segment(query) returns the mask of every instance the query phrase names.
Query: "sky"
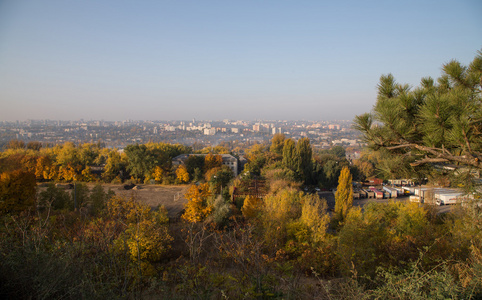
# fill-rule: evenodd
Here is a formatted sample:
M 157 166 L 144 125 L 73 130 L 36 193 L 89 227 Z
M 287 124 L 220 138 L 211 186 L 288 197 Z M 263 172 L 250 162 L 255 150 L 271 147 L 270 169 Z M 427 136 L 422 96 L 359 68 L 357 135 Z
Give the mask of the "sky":
M 468 65 L 482 48 L 482 0 L 350 1 L 300 1 L 158 0 L 129 1 L 125 0 L 0 0 L 0 121 L 39 119 L 64 120 L 190 120 L 255 119 L 276 120 L 350 120 L 355 116 L 371 110 L 376 101 L 377 85 L 381 75 L 391 73 L 398 82 L 417 87 L 422 77 L 440 77 L 442 65 L 454 59 Z

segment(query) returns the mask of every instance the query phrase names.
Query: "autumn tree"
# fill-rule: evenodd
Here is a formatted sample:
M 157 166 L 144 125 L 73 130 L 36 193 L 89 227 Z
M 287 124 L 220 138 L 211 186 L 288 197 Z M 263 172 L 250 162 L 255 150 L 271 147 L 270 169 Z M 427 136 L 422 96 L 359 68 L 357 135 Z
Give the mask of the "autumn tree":
M 153 170 L 151 174 L 151 178 L 152 178 L 157 182 L 162 182 L 165 174 L 165 172 L 160 166 L 156 166 Z
M 34 207 L 36 199 L 36 182 L 34 174 L 18 170 L 16 171 L 0 173 L 0 213 L 17 213 Z
M 364 139 L 373 150 L 385 149 L 394 155 L 406 157 L 412 168 L 429 164 L 453 163 L 480 171 L 482 156 L 482 54 L 480 50 L 473 61 L 466 67 L 454 59 L 442 66 L 442 76 L 435 80 L 429 77 L 422 78 L 420 86 L 414 89 L 407 85 L 397 83 L 391 74 L 381 76 L 378 86 L 378 93 L 377 100 L 372 112 L 357 116 L 354 121 L 354 128 L 362 133 Z
M 263 201 L 261 199 L 254 196 L 249 195 L 244 199 L 244 203 L 242 209 L 241 207 L 241 211 L 243 215 L 246 219 L 255 219 L 259 218 L 262 212 L 263 205 Z
M 37 141 L 31 141 L 27 143 L 27 149 L 33 150 L 35 151 L 39 151 L 42 147 L 42 143 Z
M 5 147 L 7 149 L 14 149 L 12 150 L 19 149 L 24 149 L 25 147 L 25 142 L 24 142 L 20 140 L 14 139 L 15 140 L 10 140 Z
M 325 199 L 321 199 L 316 195 L 310 197 L 306 195 L 303 200 L 301 213 L 300 222 L 307 227 L 309 232 L 310 238 L 310 242 L 317 243 L 322 242 L 325 238 L 330 219 L 328 212 L 328 207 L 327 203 Z
M 204 158 L 204 171 L 206 172 L 214 168 L 221 168 L 222 164 L 222 157 L 221 155 L 209 153 Z
M 271 141 L 270 151 L 279 155 L 282 155 L 283 153 L 283 148 L 285 139 L 285 135 L 281 133 L 278 133 L 274 135 Z
M 104 180 L 109 182 L 113 180 L 118 176 L 121 177 L 122 174 L 125 173 L 127 166 L 127 162 L 128 160 L 126 156 L 119 153 L 116 148 L 112 150 L 107 153 L 106 164 L 102 176 Z
M 57 177 L 57 170 L 52 161 L 48 156 L 42 156 L 44 155 L 37 157 L 37 161 L 35 173 L 37 180 L 51 180 Z
M 428 256 L 428 246 L 436 248 L 444 245 L 445 241 L 440 245 L 436 245 L 435 241 L 438 237 L 436 232 L 431 227 L 428 220 L 427 211 L 416 203 L 404 202 L 376 203 L 372 202 L 364 205 L 364 211 L 359 208 L 354 208 L 348 212 L 344 225 L 340 230 L 338 236 L 339 241 L 338 254 L 341 259 L 342 270 L 348 273 L 356 270 L 359 276 L 374 276 L 377 268 L 382 266 L 388 268 L 396 266 L 403 270 L 402 262 L 414 261 L 420 258 L 421 251 L 426 247 L 424 251 Z M 419 263 L 431 263 L 428 257 Z M 448 250 L 452 258 L 453 252 Z
M 334 210 L 335 217 L 336 222 L 342 222 L 345 220 L 349 210 L 350 210 L 353 205 L 353 195 L 352 176 L 348 167 L 344 167 L 341 172 L 338 182 L 339 182 L 335 196 L 335 212 Z
M 75 145 L 71 142 L 67 142 L 58 150 L 56 158 L 57 165 L 58 164 L 64 167 L 70 166 L 74 168 L 79 165 L 81 165 L 80 159 L 79 152 Z
M 188 199 L 188 203 L 185 204 L 185 211 L 181 218 L 189 222 L 199 222 L 204 220 L 212 211 L 212 207 L 208 204 L 208 200 L 211 196 L 208 182 L 200 185 L 191 185 L 185 195 L 185 198 Z
M 123 230 L 113 242 L 113 249 L 116 253 L 121 254 L 127 253 L 130 260 L 137 265 L 137 269 L 140 273 L 139 276 L 152 275 L 156 272 L 151 263 L 159 261 L 164 254 L 170 249 L 170 245 L 173 239 L 169 234 L 167 226 L 168 221 L 167 212 L 163 206 L 156 211 L 152 211 L 150 207 L 144 204 L 139 203 L 133 199 L 126 199 L 118 197 L 112 197 L 107 203 L 107 217 L 111 219 L 121 226 Z
M 189 182 L 189 173 L 188 173 L 186 168 L 184 165 L 180 165 L 176 170 L 176 176 L 179 182 L 181 183 L 185 183 Z

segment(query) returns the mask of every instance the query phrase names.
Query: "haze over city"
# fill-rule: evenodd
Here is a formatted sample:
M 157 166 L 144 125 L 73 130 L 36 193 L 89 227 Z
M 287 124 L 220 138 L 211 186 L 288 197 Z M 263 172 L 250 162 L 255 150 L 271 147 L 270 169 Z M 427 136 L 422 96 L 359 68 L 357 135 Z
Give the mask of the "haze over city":
M 456 59 L 466 65 L 482 47 L 482 2 L 476 0 L 448 1 L 214 1 L 1 1 L 0 9 L 0 121 L 35 119 L 93 119 L 116 120 L 133 119 L 154 120 L 225 119 L 350 120 L 356 115 L 370 110 L 376 100 L 376 88 L 380 75 L 392 73 L 398 82 L 417 86 L 421 78 L 426 76 L 439 77 L 441 63 Z

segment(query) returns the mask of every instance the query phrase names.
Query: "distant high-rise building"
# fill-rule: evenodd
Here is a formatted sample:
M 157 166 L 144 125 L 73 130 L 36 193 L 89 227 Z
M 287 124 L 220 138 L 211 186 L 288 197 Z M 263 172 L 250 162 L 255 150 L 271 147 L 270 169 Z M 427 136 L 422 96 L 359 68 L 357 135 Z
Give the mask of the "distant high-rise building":
M 216 131 L 216 129 L 214 128 L 205 128 L 204 131 L 204 135 L 215 135 Z

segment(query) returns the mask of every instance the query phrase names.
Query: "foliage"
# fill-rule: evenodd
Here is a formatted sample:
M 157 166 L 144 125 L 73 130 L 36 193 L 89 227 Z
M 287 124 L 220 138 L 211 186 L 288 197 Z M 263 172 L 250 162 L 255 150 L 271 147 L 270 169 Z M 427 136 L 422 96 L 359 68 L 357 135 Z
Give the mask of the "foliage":
M 217 169 L 212 169 L 210 170 L 215 170 L 215 172 L 209 172 L 205 175 L 208 176 L 209 174 L 213 174 L 209 177 L 205 178 L 208 179 L 217 187 L 226 187 L 233 178 L 233 173 L 232 171 L 229 167 L 225 166 L 221 167 L 223 168 Z
M 204 157 L 195 155 L 190 155 L 184 164 L 191 178 L 196 178 L 196 169 L 199 170 L 203 170 L 204 166 Z M 197 178 L 198 181 L 200 179 L 198 178 Z M 198 176 L 199 177 L 199 173 Z
M 159 166 L 156 166 L 152 172 L 151 177 L 157 182 L 161 182 L 163 181 L 164 173 L 165 173 L 163 169 Z
M 104 210 L 107 206 L 107 201 L 115 195 L 113 191 L 109 189 L 109 191 L 105 192 L 103 187 L 99 184 L 96 184 L 92 189 L 90 194 L 89 201 L 91 213 L 94 215 L 100 215 Z
M 327 214 L 328 206 L 325 199 L 320 199 L 316 196 L 312 196 L 311 198 L 305 197 L 302 204 L 302 208 L 300 220 L 308 229 L 310 234 L 310 241 L 314 243 L 318 244 L 325 240 L 326 234 L 330 219 L 329 215 Z
M 244 203 L 243 206 L 241 210 L 243 215 L 246 219 L 256 219 L 260 217 L 262 212 L 263 206 L 264 204 L 262 200 L 254 196 L 249 195 L 244 199 Z
M 228 220 L 231 215 L 231 206 L 229 202 L 225 200 L 223 196 L 219 195 L 214 201 L 213 205 L 212 220 L 218 227 L 222 227 L 222 226 L 227 224 Z
M 481 89 L 482 67 L 482 51 L 477 55 L 469 66 L 464 66 L 454 60 L 443 65 L 443 72 L 441 77 L 437 79 L 438 84 L 431 78 L 423 78 L 419 87 L 413 90 L 407 85 L 398 84 L 391 74 L 381 76 L 378 91 L 377 101 L 372 114 L 364 114 L 356 117 L 354 127 L 362 133 L 365 140 L 375 150 L 383 148 L 395 155 L 399 154 L 408 158 L 406 163 L 410 163 L 413 168 L 429 163 L 455 163 L 469 168 L 482 169 L 482 104 Z
M 185 211 L 181 218 L 189 222 L 198 222 L 202 221 L 211 213 L 213 208 L 207 204 L 208 200 L 211 196 L 208 183 L 198 185 L 191 185 L 185 195 L 185 198 L 188 199 L 188 203 L 185 206 Z
M 297 155 L 296 150 L 296 146 L 295 142 L 291 139 L 287 139 L 284 141 L 283 152 L 283 156 L 282 161 L 284 166 L 289 169 L 296 173 L 298 171 L 299 165 L 299 158 Z
M 424 208 L 420 207 L 415 203 L 392 202 L 387 204 L 371 202 L 365 205 L 363 214 L 359 208 L 354 208 L 349 211 L 344 224 L 338 235 L 339 243 L 338 254 L 345 272 L 355 272 L 360 276 L 375 276 L 374 266 L 381 266 L 385 267 L 394 266 L 404 270 L 406 263 L 417 260 L 420 251 L 434 242 L 437 237 L 436 233 L 431 231 L 431 226 L 428 221 L 427 214 Z
M 44 208 L 51 208 L 55 210 L 68 209 L 74 205 L 71 203 L 71 199 L 68 193 L 63 188 L 59 188 L 53 183 L 49 183 L 46 189 L 39 194 L 39 207 Z
M 313 167 L 312 160 L 312 149 L 308 138 L 302 138 L 297 142 L 296 147 L 296 155 L 298 158 L 298 163 L 299 163 L 297 167 L 296 172 L 299 178 L 304 182 L 308 184 L 312 182 L 312 171 Z
M 185 166 L 184 165 L 180 165 L 176 170 L 176 176 L 179 182 L 181 183 L 185 183 L 189 182 L 189 174 Z
M 223 156 L 219 155 L 210 153 L 204 157 L 204 168 L 205 172 L 215 168 L 221 168 L 222 166 L 222 157 Z
M 149 171 L 153 169 L 158 163 L 157 158 L 148 150 L 146 145 L 141 145 L 137 144 L 135 145 L 128 145 L 124 150 L 126 154 L 128 160 L 128 164 L 127 169 L 134 178 L 142 180 L 147 176 Z
M 282 155 L 283 153 L 283 148 L 285 139 L 285 135 L 280 133 L 274 135 L 271 141 L 270 151 L 279 155 Z
M 335 208 L 334 215 L 335 213 L 334 219 L 338 222 L 343 223 L 347 216 L 349 211 L 353 205 L 353 192 L 352 177 L 350 171 L 347 167 L 344 167 L 341 172 L 339 179 L 339 183 L 335 195 Z
M 34 174 L 18 170 L 18 171 L 0 173 L 0 214 L 11 213 L 15 214 L 28 209 L 33 209 L 36 201 L 36 183 Z

